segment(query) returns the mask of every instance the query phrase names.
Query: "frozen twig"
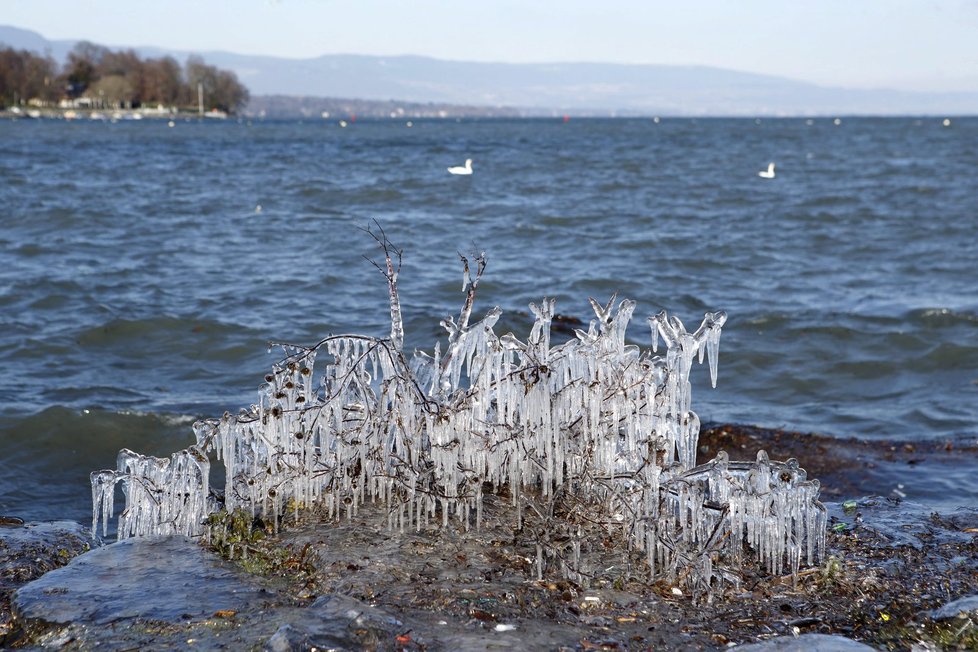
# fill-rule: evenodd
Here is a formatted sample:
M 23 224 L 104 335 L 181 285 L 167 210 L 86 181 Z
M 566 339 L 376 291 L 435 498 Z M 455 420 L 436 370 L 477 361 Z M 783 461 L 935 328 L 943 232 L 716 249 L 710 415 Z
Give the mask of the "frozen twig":
M 554 567 L 579 580 L 593 576 L 583 566 L 591 535 L 625 543 L 646 557 L 649 578 L 665 578 L 708 598 L 719 585 L 738 582 L 743 558 L 750 555 L 771 573 L 793 572 L 822 556 L 827 516 L 818 499 L 819 487 L 794 461 L 772 462 L 761 452 L 755 462 L 730 462 L 724 452 L 707 465 L 695 466 L 700 421 L 691 408 L 690 367 L 709 356 L 711 379 L 715 383 L 718 342 L 726 314 L 708 312 L 694 333 L 664 311 L 651 318 L 653 352 L 660 336 L 667 346 L 663 358 L 625 343 L 625 332 L 636 304 L 630 301 L 591 302 L 596 318 L 587 332 L 555 348 L 549 343 L 555 300 L 529 305 L 536 319 L 526 340 L 493 332 L 502 310 L 492 308 L 480 322 L 470 323 L 476 292 L 486 265 L 485 255 L 462 259 L 464 300 L 457 322 L 447 318 L 448 344 L 406 362 L 397 281 L 402 255 L 377 222 L 366 230 L 382 249 L 383 263 L 371 261 L 387 279 L 391 309 L 391 336 L 332 335 L 309 347 L 282 345 L 285 355 L 265 378 L 256 404 L 240 413 L 195 423 L 196 445 L 162 460 L 121 450 L 117 470 L 92 473 L 93 529 L 108 526 L 116 486 L 121 486 L 127 503 L 119 519 L 118 537 L 176 533 L 201 535 L 207 515 L 219 508 L 209 491 L 210 455 L 225 466 L 224 508 L 257 515 L 276 528 L 284 514 L 318 504 L 334 519 L 354 515 L 365 500 L 387 504 L 390 527 L 401 529 L 460 523 L 465 529 L 480 526 L 486 492 L 507 493 L 515 507 L 513 521 L 537 549 L 536 570 L 541 577 Z M 326 361 L 315 374 L 316 357 L 323 352 Z

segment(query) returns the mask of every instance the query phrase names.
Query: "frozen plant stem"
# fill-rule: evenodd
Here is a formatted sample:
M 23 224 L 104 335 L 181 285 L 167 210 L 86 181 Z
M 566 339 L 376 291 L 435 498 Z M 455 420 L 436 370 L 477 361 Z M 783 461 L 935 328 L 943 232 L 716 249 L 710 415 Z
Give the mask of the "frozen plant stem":
M 457 321 L 446 319 L 447 345 L 408 359 L 403 352 L 403 326 L 396 282 L 402 255 L 378 225 L 372 235 L 384 254 L 384 263 L 374 263 L 387 279 L 391 306 L 391 336 L 385 339 L 358 335 L 329 336 L 311 347 L 282 345 L 285 355 L 265 378 L 256 404 L 238 413 L 195 423 L 196 444 L 163 460 L 122 450 L 116 470 L 93 472 L 93 529 L 107 530 L 115 487 L 121 484 L 127 505 L 119 518 L 118 538 L 164 534 L 203 535 L 207 516 L 220 507 L 209 491 L 209 454 L 225 464 L 224 508 L 248 513 L 276 526 L 287 509 L 320 505 L 335 519 L 354 515 L 366 499 L 388 505 L 390 526 L 401 530 L 456 523 L 464 529 L 480 526 L 484 492 L 507 493 L 514 502 L 517 528 L 530 521 L 543 524 L 536 542 L 536 574 L 542 578 L 552 563 L 577 577 L 589 544 L 581 527 L 595 525 L 621 534 L 646 556 L 650 577 L 664 577 L 709 598 L 720 585 L 738 582 L 744 556 L 755 557 L 770 573 L 796 572 L 802 563 L 812 564 L 823 554 L 826 512 L 818 501 L 819 485 L 792 461 L 772 463 L 763 452 L 753 463 L 730 462 L 724 452 L 708 464 L 694 468 L 700 421 L 691 408 L 690 368 L 707 357 L 714 385 L 723 312 L 707 313 L 695 333 L 664 311 L 651 318 L 652 352 L 627 343 L 624 336 L 636 304 L 630 301 L 591 302 L 596 318 L 571 341 L 552 347 L 549 334 L 556 304 L 551 298 L 530 306 L 536 320 L 526 341 L 493 331 L 502 310 L 494 308 L 480 321 L 469 325 L 476 290 L 486 265 L 484 253 L 475 258 L 475 277 L 462 256 L 464 302 Z M 330 359 L 316 382 L 315 361 L 320 350 Z M 654 355 L 660 336 L 666 345 L 665 357 Z M 562 550 L 550 541 L 572 541 Z

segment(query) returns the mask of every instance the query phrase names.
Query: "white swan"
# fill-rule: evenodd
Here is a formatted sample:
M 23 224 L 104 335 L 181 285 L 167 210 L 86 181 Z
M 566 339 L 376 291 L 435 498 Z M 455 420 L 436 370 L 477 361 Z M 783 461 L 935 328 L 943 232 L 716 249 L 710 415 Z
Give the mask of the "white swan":
M 455 175 L 470 175 L 473 173 L 472 164 L 472 159 L 466 159 L 465 166 L 456 166 L 447 168 L 449 173 Z
M 767 171 L 758 171 L 758 176 L 767 179 L 771 179 L 775 178 L 775 163 L 771 162 L 768 166 Z

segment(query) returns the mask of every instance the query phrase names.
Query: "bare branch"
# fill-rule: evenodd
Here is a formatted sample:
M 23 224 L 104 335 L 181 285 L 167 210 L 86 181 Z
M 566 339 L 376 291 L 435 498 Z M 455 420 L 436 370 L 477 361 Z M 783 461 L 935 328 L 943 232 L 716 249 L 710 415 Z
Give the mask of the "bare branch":
M 367 260 L 383 273 L 388 282 L 391 320 L 391 333 L 390 338 L 396 351 L 401 352 L 403 348 L 403 322 L 397 286 L 397 279 L 401 268 L 403 251 L 395 246 L 388 237 L 379 222 L 375 218 L 374 222 L 377 232 L 375 232 L 368 226 L 360 228 L 373 238 L 381 248 L 385 258 L 384 266 L 368 258 Z
M 122 537 L 174 532 L 195 535 L 214 506 L 208 499 L 209 454 L 225 463 L 225 505 L 228 512 L 257 513 L 275 525 L 297 505 L 324 504 L 331 518 L 354 514 L 366 500 L 386 503 L 390 528 L 453 520 L 479 527 L 485 494 L 507 492 L 515 508 L 516 538 L 536 548 L 538 576 L 556 566 L 569 578 L 588 578 L 596 540 L 646 557 L 650 576 L 685 585 L 697 595 L 736 579 L 745 548 L 771 573 L 796 572 L 806 551 L 808 564 L 824 552 L 827 517 L 817 488 L 793 459 L 780 464 L 759 453 L 756 462 L 731 462 L 723 452 L 711 463 L 694 467 L 700 423 L 690 408 L 688 373 L 701 344 L 713 361 L 725 314 L 708 312 L 700 328 L 691 335 L 679 320 L 662 313 L 651 320 L 670 348 L 665 358 L 652 358 L 622 344 L 634 304 L 623 300 L 613 316 L 615 296 L 605 306 L 592 299 L 596 319 L 586 335 L 551 348 L 552 298 L 529 306 L 536 318 L 526 342 L 492 331 L 501 311 L 493 308 L 479 324 L 470 324 L 477 289 L 486 265 L 485 255 L 462 256 L 464 301 L 459 316 L 442 322 L 450 334 L 447 352 L 405 360 L 397 282 L 403 255 L 376 221 L 364 229 L 383 251 L 384 262 L 369 260 L 389 281 L 391 339 L 353 335 L 329 336 L 310 347 L 284 345 L 285 357 L 273 366 L 251 411 L 195 425 L 196 445 L 166 460 L 121 451 L 117 470 L 93 473 L 93 527 L 107 520 L 116 484 L 124 480 L 130 489 L 118 532 Z M 315 358 L 325 351 L 325 368 L 319 386 L 313 387 Z

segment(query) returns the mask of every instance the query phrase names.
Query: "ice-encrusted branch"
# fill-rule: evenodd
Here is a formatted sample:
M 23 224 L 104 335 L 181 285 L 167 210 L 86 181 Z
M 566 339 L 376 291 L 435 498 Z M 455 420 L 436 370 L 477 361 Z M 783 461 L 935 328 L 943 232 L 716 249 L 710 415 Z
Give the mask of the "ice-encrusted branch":
M 390 338 L 396 351 L 400 352 L 403 348 L 403 322 L 397 285 L 397 281 L 402 261 L 402 250 L 394 246 L 380 224 L 375 220 L 376 233 L 369 226 L 362 229 L 374 239 L 383 251 L 385 259 L 383 266 L 368 258 L 366 259 L 385 275 L 388 283 L 391 320 L 391 333 Z
M 477 286 L 485 266 L 485 256 L 477 256 L 475 277 L 462 257 L 465 299 L 457 322 L 447 319 L 448 344 L 405 360 L 396 285 L 401 253 L 380 234 L 391 298 L 392 337 L 388 339 L 359 335 L 329 336 L 310 348 L 284 345 L 285 356 L 265 378 L 256 404 L 240 413 L 195 423 L 196 444 L 164 460 L 121 451 L 117 470 L 92 473 L 94 526 L 106 531 L 116 485 L 122 485 L 126 503 L 117 528 L 120 538 L 164 533 L 202 534 L 205 517 L 219 506 L 209 494 L 209 455 L 225 466 L 224 508 L 249 512 L 276 526 L 285 512 L 319 504 L 334 518 L 354 514 L 366 499 L 388 505 L 390 527 L 404 529 L 456 523 L 465 528 L 481 526 L 484 493 L 506 493 L 513 502 L 516 525 L 535 532 L 539 575 L 553 562 L 570 577 L 587 578 L 583 556 L 589 547 L 582 527 L 616 531 L 647 558 L 650 577 L 667 577 L 707 596 L 719 584 L 736 581 L 743 556 L 751 555 L 773 574 L 814 561 L 824 549 L 825 512 L 818 500 L 818 488 L 792 460 L 777 464 L 760 455 L 753 464 L 730 462 L 723 453 L 707 465 L 695 467 L 700 420 L 691 409 L 690 366 L 708 356 L 713 383 L 724 312 L 707 313 L 694 333 L 664 311 L 651 318 L 652 352 L 626 343 L 626 331 L 636 305 L 631 301 L 591 302 L 596 318 L 587 332 L 555 348 L 549 340 L 555 300 L 529 305 L 535 320 L 526 341 L 493 331 L 502 311 L 495 307 L 480 321 L 469 324 Z M 548 548 L 556 533 L 571 546 L 560 550 Z M 316 357 L 323 350 L 329 362 L 316 375 Z M 664 358 L 653 355 L 660 335 L 667 346 Z
M 463 286 L 462 290 L 466 296 L 463 306 L 460 312 L 458 323 L 459 330 L 463 330 L 467 328 L 472 309 L 474 305 L 475 297 L 479 282 L 485 270 L 487 263 L 487 258 L 485 252 L 481 252 L 475 257 L 476 269 L 476 275 L 474 279 L 472 278 L 468 259 L 460 253 L 459 257 L 463 265 Z

